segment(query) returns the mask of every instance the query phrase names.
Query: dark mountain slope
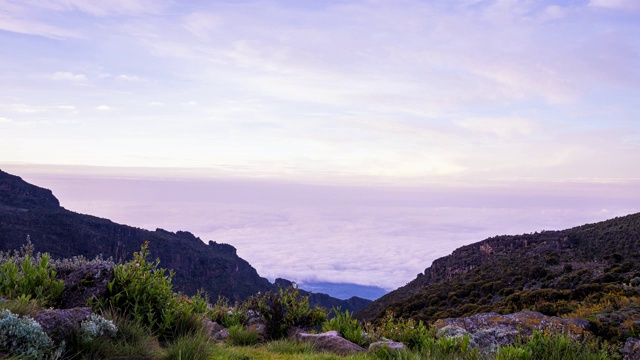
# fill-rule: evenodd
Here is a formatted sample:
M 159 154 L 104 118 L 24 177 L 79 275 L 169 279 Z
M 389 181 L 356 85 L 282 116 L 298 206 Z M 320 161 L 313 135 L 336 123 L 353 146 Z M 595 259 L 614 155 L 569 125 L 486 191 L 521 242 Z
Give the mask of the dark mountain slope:
M 640 213 L 593 224 L 589 224 L 562 231 L 553 231 L 515 236 L 498 236 L 457 249 L 451 255 L 438 259 L 413 281 L 375 301 L 356 315 L 362 319 L 373 319 L 380 316 L 388 309 L 395 311 L 397 315 L 431 321 L 440 318 L 465 316 L 481 312 L 494 311 L 506 313 L 524 309 L 533 309 L 552 315 L 564 314 L 572 311 L 578 302 L 588 298 L 592 300 L 611 292 L 635 292 L 635 288 L 621 286 L 640 276 Z
M 151 231 L 115 223 L 110 220 L 76 213 L 62 208 L 51 191 L 27 183 L 19 177 L 0 171 L 0 251 L 20 248 L 29 235 L 37 251 L 50 253 L 55 258 L 65 258 L 80 255 L 90 258 L 100 254 L 117 260 L 130 258 L 148 240 L 151 259 L 159 258 L 161 267 L 176 271 L 173 282 L 177 289 L 191 295 L 201 288 L 208 292 L 213 302 L 220 294 L 233 301 L 243 300 L 255 293 L 278 289 L 277 287 L 258 275 L 257 271 L 246 261 L 238 257 L 233 246 L 210 241 L 207 245 L 191 233 L 179 231 L 174 233 L 159 229 Z M 340 306 L 344 309 L 357 310 L 368 304 L 369 300 L 354 298 L 347 300 L 339 300 L 324 294 L 312 294 L 312 303 L 325 307 Z

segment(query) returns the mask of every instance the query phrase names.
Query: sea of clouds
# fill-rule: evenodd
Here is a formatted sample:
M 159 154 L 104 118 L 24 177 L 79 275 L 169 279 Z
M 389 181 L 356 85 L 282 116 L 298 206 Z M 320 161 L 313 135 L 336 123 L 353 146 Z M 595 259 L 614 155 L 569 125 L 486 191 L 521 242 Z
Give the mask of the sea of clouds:
M 515 185 L 464 187 L 424 186 L 403 187 L 385 186 L 308 185 L 256 180 L 208 180 L 117 178 L 63 175 L 28 175 L 25 180 L 51 189 L 66 209 L 108 218 L 116 222 L 148 229 L 183 230 L 190 231 L 205 241 L 212 240 L 236 246 L 239 256 L 250 262 L 261 275 L 272 280 L 280 276 L 302 284 L 315 282 L 348 283 L 379 286 L 390 291 L 412 280 L 436 259 L 449 254 L 458 247 L 498 235 L 562 229 L 639 211 L 640 192 L 635 184 L 606 183 L 594 184 L 550 184 L 522 183 Z

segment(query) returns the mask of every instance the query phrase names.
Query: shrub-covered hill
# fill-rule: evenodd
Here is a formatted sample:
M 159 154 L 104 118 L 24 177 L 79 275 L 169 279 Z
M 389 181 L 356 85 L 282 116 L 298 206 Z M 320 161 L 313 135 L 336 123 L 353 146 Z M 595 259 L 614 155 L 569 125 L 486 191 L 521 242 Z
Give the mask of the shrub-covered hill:
M 91 259 L 99 254 L 116 260 L 130 259 L 145 241 L 149 241 L 150 257 L 160 259 L 162 267 L 176 271 L 173 281 L 177 289 L 187 294 L 195 294 L 197 290 L 202 288 L 214 299 L 221 295 L 233 301 L 239 301 L 257 293 L 277 289 L 275 285 L 260 276 L 250 264 L 238 256 L 233 246 L 209 241 L 208 245 L 191 233 L 180 231 L 174 233 L 160 229 L 152 231 L 115 223 L 107 219 L 76 213 L 63 208 L 50 190 L 41 188 L 25 182 L 19 177 L 0 171 L 0 251 L 21 248 L 28 234 L 37 251 L 50 253 L 54 258 L 67 258 L 80 255 Z M 342 309 L 357 310 L 371 301 L 363 299 L 338 300 L 323 294 L 313 294 L 314 304 L 331 308 L 337 300 Z
M 373 319 L 381 317 L 387 309 L 391 309 L 399 316 L 430 321 L 443 318 L 467 316 L 478 313 L 493 311 L 504 314 L 525 309 L 535 310 L 551 315 L 560 315 L 570 313 L 581 307 L 604 302 L 608 296 L 609 301 L 634 296 L 639 293 L 640 277 L 640 213 L 561 231 L 552 231 L 514 236 L 497 236 L 455 250 L 451 255 L 435 260 L 432 265 L 405 286 L 389 293 L 363 309 L 357 315 L 364 319 Z

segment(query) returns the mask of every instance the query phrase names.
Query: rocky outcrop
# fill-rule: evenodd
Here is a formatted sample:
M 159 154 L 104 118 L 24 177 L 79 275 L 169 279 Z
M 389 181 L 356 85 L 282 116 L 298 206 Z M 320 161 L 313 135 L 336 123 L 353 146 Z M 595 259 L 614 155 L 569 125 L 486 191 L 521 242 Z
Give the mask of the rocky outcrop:
M 82 308 L 62 309 L 53 309 L 40 311 L 33 317 L 35 321 L 39 323 L 44 331 L 54 342 L 58 343 L 68 338 L 79 330 L 82 322 L 90 317 L 92 313 L 91 309 L 87 307 L 80 307 Z
M 480 349 L 484 352 L 494 352 L 500 346 L 510 345 L 521 337 L 526 338 L 530 337 L 534 331 L 541 331 L 566 334 L 574 339 L 579 340 L 588 329 L 589 322 L 583 319 L 571 318 L 562 318 L 547 316 L 537 312 L 525 311 L 506 315 L 500 315 L 496 313 L 484 313 L 462 318 L 450 318 L 439 320 L 435 322 L 439 337 L 461 337 L 469 334 L 471 345 Z
M 365 349 L 341 337 L 337 331 L 330 331 L 320 334 L 315 334 L 301 333 L 297 334 L 296 339 L 301 342 L 312 344 L 317 350 L 345 356 L 359 353 L 365 351 Z
M 75 268 L 62 269 L 57 276 L 64 281 L 65 287 L 61 302 L 61 308 L 65 309 L 86 306 L 89 299 L 94 298 L 98 298 L 107 294 L 107 283 L 114 279 L 113 264 L 106 262 L 92 261 Z
M 625 343 L 625 345 L 620 352 L 623 356 L 623 360 L 636 360 L 640 359 L 640 339 L 634 338 L 628 338 Z

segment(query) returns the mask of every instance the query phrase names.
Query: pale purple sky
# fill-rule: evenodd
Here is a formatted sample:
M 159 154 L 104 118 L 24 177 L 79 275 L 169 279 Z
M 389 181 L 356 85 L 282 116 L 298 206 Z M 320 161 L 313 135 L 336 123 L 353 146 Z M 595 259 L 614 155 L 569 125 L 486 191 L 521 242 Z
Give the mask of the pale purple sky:
M 133 225 L 189 230 L 202 237 L 231 243 L 266 276 L 282 276 L 365 283 L 379 280 L 387 289 L 407 282 L 439 255 L 489 235 L 566 227 L 638 210 L 640 171 L 640 124 L 637 120 L 640 95 L 640 2 L 632 0 L 518 1 L 509 0 L 409 1 L 328 1 L 0 0 L 0 167 L 52 187 L 67 208 L 110 217 Z M 157 204 L 172 201 L 174 211 Z M 208 194 L 199 200 L 192 189 Z

